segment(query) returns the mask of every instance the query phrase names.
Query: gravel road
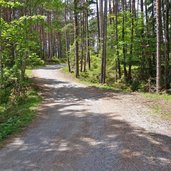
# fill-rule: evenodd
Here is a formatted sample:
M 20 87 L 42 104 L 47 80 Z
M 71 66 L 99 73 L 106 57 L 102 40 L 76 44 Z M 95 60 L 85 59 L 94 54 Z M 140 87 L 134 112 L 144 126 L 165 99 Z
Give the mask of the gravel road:
M 7 146 L 0 150 L 0 171 L 171 171 L 171 124 L 168 122 L 156 120 L 147 113 L 153 112 L 145 106 L 146 102 L 138 94 L 134 93 L 130 94 L 107 91 L 103 91 L 99 89 L 82 85 L 60 71 L 61 65 L 56 65 L 52 66 L 48 66 L 33 71 L 35 77 L 35 81 L 41 89 L 44 100 L 38 111 L 39 119 L 32 124 L 23 134 L 16 137 Z

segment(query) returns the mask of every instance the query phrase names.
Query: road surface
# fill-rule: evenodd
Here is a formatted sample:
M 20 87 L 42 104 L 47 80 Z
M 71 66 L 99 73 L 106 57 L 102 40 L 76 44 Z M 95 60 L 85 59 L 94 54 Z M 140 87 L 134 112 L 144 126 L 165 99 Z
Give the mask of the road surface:
M 147 114 L 151 111 L 146 106 L 144 101 L 135 93 L 130 94 L 126 93 L 120 93 L 108 91 L 103 91 L 92 87 L 88 87 L 73 80 L 68 76 L 64 74 L 60 71 L 61 65 L 54 65 L 35 70 L 34 71 L 35 80 L 41 89 L 44 100 L 38 111 L 39 119 L 32 124 L 23 134 L 14 138 L 12 142 L 0 150 L 0 171 L 171 171 L 171 125 L 161 121 L 154 120 Z

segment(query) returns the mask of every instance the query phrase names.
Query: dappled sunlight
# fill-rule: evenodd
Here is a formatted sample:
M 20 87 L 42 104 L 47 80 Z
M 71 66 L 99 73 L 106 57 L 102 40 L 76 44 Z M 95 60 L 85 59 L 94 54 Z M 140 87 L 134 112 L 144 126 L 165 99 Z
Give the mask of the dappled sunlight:
M 131 151 L 128 149 L 123 149 L 125 150 L 121 151 L 121 154 L 123 158 L 129 158 L 130 159 L 134 157 L 138 157 L 143 155 L 143 152 L 135 151 Z
M 64 84 L 60 81 L 51 79 L 37 79 L 42 90 L 44 98 L 44 101 L 41 107 L 38 111 L 40 118 L 36 123 L 37 125 L 31 129 L 22 137 L 18 138 L 12 143 L 0 152 L 0 164 L 4 169 L 9 167 L 8 163 L 9 161 L 12 168 L 17 169 L 20 163 L 20 170 L 49 170 L 46 166 L 50 165 L 52 170 L 81 171 L 86 166 L 87 171 L 98 171 L 103 170 L 107 171 L 120 170 L 142 170 L 168 170 L 171 166 L 171 137 L 164 135 L 148 131 L 129 122 L 123 119 L 119 112 L 104 106 L 102 99 L 108 97 L 114 98 L 116 102 L 120 100 L 119 94 L 109 94 L 102 91 L 87 87 L 74 87 L 76 86 L 66 87 L 56 86 L 56 84 Z M 43 87 L 44 82 L 48 82 L 51 86 Z
M 85 137 L 81 138 L 82 141 L 87 143 L 88 144 L 92 146 L 103 144 L 103 142 L 100 142 L 96 141 L 96 139 L 88 137 Z
M 58 150 L 59 151 L 69 151 L 70 150 L 68 146 L 68 142 L 64 140 L 62 140 L 59 145 Z
M 135 167 L 148 168 L 164 168 L 171 164 L 171 146 L 170 144 L 171 138 L 163 136 L 155 138 L 156 134 L 150 135 L 152 134 L 140 128 L 132 127 L 130 124 L 123 120 L 114 119 L 115 115 L 104 113 L 104 115 L 83 110 L 84 116 L 80 118 L 79 110 L 75 109 L 69 111 L 66 104 L 66 111 L 61 109 L 65 109 L 65 105 L 61 108 L 58 103 L 55 107 L 55 105 L 51 106 L 58 116 L 58 119 L 53 122 L 53 118 L 45 118 L 38 127 L 42 130 L 35 140 L 32 138 L 38 130 L 36 128 L 23 139 L 16 139 L 13 145 L 9 146 L 10 150 L 9 154 L 14 151 L 18 151 L 21 157 L 14 159 L 13 157 L 13 163 L 22 161 L 25 168 L 30 169 L 35 169 L 40 164 L 38 159 L 35 165 L 32 161 L 39 158 L 41 163 L 42 161 L 41 156 L 46 156 L 50 158 L 55 156 L 56 160 L 60 159 L 64 155 L 67 163 L 68 161 L 67 157 L 75 158 L 76 156 L 77 162 L 88 165 L 90 161 L 86 158 L 91 158 L 93 164 L 96 158 L 96 157 L 100 155 L 101 167 L 105 167 L 105 162 L 113 163 L 116 168 L 122 168 L 121 166 Z M 50 119 L 51 121 L 51 131 L 47 134 L 47 128 L 43 127 L 44 122 Z M 95 121 L 105 122 L 98 129 L 94 130 Z M 75 168 L 77 164 L 68 163 L 70 167 Z M 32 158 L 28 162 L 27 156 L 32 154 Z M 66 166 L 65 161 L 61 161 L 61 165 Z M 57 168 L 61 166 L 58 164 L 53 167 Z M 16 148 L 16 146 L 20 147 L 19 152 Z M 63 121 L 65 121 L 63 125 L 59 124 Z M 116 163 L 119 163 L 118 167 Z
M 14 146 L 20 146 L 24 144 L 24 141 L 20 138 L 15 138 L 13 143 L 9 144 L 11 145 Z

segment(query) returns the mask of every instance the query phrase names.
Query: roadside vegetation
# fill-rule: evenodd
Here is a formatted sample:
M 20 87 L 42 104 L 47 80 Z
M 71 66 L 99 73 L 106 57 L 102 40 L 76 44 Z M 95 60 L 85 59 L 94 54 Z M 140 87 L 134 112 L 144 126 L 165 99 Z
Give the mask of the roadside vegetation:
M 171 77 L 170 69 L 171 39 L 171 14 L 171 5 L 168 0 L 146 1 L 137 2 L 136 0 L 127 1 L 81 0 L 61 0 L 51 1 L 41 0 L 40 1 L 34 0 L 30 1 L 24 0 L 12 1 L 1 0 L 0 5 L 1 9 L 0 13 L 1 19 L 0 36 L 1 46 L 0 59 L 1 63 L 0 68 L 1 74 L 0 81 L 5 87 L 7 82 L 11 83 L 16 79 L 21 86 L 24 78 L 25 70 L 28 65 L 33 65 L 38 62 L 45 61 L 45 64 L 55 64 L 63 62 L 67 62 L 69 72 L 74 73 L 77 78 L 94 83 L 106 84 L 106 86 L 113 87 L 127 91 L 136 91 L 155 92 L 159 93 L 170 89 Z
M 36 88 L 32 86 L 32 84 L 31 80 L 27 78 L 24 83 L 24 90 L 20 96 L 16 97 L 12 89 L 8 88 L 6 91 L 1 90 L 0 93 L 1 98 L 0 105 L 0 145 L 3 141 L 3 140 L 10 136 L 11 134 L 19 132 L 29 124 L 30 124 L 32 120 L 36 117 L 36 111 L 37 107 L 41 104 L 42 99 L 38 93 Z M 27 71 L 29 77 L 31 77 L 31 71 L 30 69 L 28 73 Z
M 143 92 L 158 93 L 169 92 L 171 85 L 171 50 L 170 46 L 171 42 L 171 2 L 168 0 L 145 1 L 127 0 L 123 1 L 101 0 L 34 0 L 0 0 L 0 107 L 0 122 L 3 132 L 0 139 L 11 133 L 11 128 L 6 130 L 3 124 L 17 122 L 15 115 L 10 111 L 21 111 L 20 107 L 28 102 L 34 105 L 33 93 L 37 99 L 37 94 L 33 92 L 27 77 L 31 77 L 31 69 L 37 66 L 48 64 L 68 63 L 68 72 L 75 74 L 73 75 L 83 81 L 104 89 L 109 89 L 129 92 L 134 91 Z
M 70 72 L 74 72 L 77 78 L 84 79 L 94 83 L 94 82 L 108 85 L 114 87 L 116 86 L 133 91 L 157 92 L 158 93 L 169 90 L 171 81 L 170 76 L 170 60 L 171 48 L 170 50 L 171 36 L 170 24 L 171 5 L 169 1 L 157 0 L 156 2 L 152 1 L 142 1 L 138 2 L 134 0 L 128 1 L 106 1 L 102 0 L 88 1 L 83 1 L 76 0 L 72 1 L 66 1 L 66 11 L 65 16 L 67 25 L 64 36 L 66 36 L 66 46 L 69 42 L 68 57 L 68 69 Z M 73 21 L 69 20 L 73 14 L 72 8 L 74 11 Z M 73 33 L 75 37 L 71 37 Z
M 135 92 L 138 92 L 145 100 L 146 105 L 151 109 L 152 109 L 153 112 L 149 114 L 160 119 L 167 120 L 171 121 L 171 96 L 170 92 L 164 92 L 161 94 L 156 94 L 154 91 L 153 93 L 145 92 L 144 91 L 142 88 L 137 89 Z M 92 77 L 88 76 L 95 72 L 89 71 L 89 74 L 88 72 L 86 76 L 84 72 L 84 74 L 80 74 L 80 77 L 75 79 L 80 82 L 87 85 L 87 86 L 94 87 L 107 91 L 109 90 L 113 92 L 121 92 L 130 93 L 134 92 L 131 85 L 127 84 L 127 85 L 120 82 L 113 84 L 100 84 L 97 79 L 98 78 L 91 76 Z M 66 67 L 62 69 L 66 74 L 70 74 L 73 78 L 74 80 L 74 73 L 69 73 L 68 68 L 69 67 Z
M 45 64 L 44 62 L 40 57 L 40 48 L 37 35 L 37 31 L 33 29 L 35 25 L 40 25 L 44 23 L 45 17 L 40 15 L 33 15 L 29 16 L 24 13 L 20 12 L 25 9 L 25 3 L 16 1 L 12 1 L 0 0 L 0 142 L 1 142 L 10 135 L 19 131 L 28 125 L 36 115 L 34 111 L 39 104 L 41 103 L 41 99 L 32 84 L 28 77 L 31 77 L 31 68 L 34 67 Z M 30 68 L 29 70 L 26 69 Z
M 161 117 L 159 118 L 166 120 L 171 121 L 171 95 L 169 94 L 163 94 L 161 95 L 149 93 L 143 93 L 142 95 L 145 97 L 148 103 L 146 104 L 154 111 L 152 112 L 153 116 L 157 117 Z

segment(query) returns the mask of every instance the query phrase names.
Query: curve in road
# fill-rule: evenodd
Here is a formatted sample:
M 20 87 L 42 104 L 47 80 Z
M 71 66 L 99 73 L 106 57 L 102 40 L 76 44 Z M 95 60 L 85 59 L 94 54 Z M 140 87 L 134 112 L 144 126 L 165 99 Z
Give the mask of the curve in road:
M 171 170 L 171 134 L 168 130 L 169 126 L 161 123 L 159 128 L 157 123 L 150 119 L 144 114 L 150 112 L 145 106 L 143 106 L 137 95 L 133 94 L 120 93 L 108 91 L 104 91 L 91 87 L 87 87 L 79 83 L 77 83 L 67 76 L 64 76 L 60 71 L 61 65 L 54 66 L 48 66 L 40 69 L 34 70 L 35 81 L 41 88 L 44 101 L 38 112 L 40 119 L 29 129 L 22 135 L 17 137 L 9 144 L 4 148 L 0 150 L 0 171 L 24 171 L 26 170 L 35 171 L 109 171 L 167 171 Z

